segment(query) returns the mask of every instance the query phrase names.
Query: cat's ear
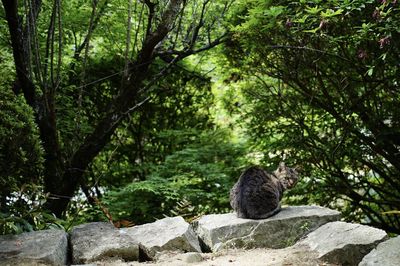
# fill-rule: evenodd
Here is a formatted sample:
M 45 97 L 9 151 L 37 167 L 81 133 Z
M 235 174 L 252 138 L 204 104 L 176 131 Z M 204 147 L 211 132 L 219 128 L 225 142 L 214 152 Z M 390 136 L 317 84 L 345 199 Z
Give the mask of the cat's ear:
M 285 163 L 283 161 L 279 163 L 279 167 L 278 168 L 280 172 L 284 170 L 286 167 Z
M 301 173 L 303 171 L 303 167 L 300 165 L 296 165 L 294 168 L 294 169 L 297 173 Z

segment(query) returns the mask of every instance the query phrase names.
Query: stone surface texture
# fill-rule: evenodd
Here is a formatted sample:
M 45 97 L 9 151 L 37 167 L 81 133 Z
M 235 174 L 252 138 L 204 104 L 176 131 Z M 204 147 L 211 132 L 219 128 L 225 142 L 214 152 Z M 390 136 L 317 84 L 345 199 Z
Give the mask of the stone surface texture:
M 126 229 L 127 234 L 133 239 L 142 244 L 144 252 L 148 258 L 153 259 L 158 252 L 178 250 L 184 252 L 201 252 L 201 250 L 198 238 L 191 227 L 182 217 L 178 216 L 179 217 L 170 217 L 159 220 L 155 222 L 129 228 Z
M 340 217 L 339 212 L 316 206 L 285 207 L 275 216 L 260 220 L 243 219 L 237 218 L 235 213 L 205 215 L 189 225 L 182 217 L 165 218 L 152 223 L 121 229 L 116 228 L 110 223 L 99 222 L 80 225 L 73 228 L 69 235 L 62 230 L 46 230 L 15 235 L 0 236 L 0 266 L 10 265 L 80 265 L 141 266 L 146 259 L 145 265 L 196 266 L 271 265 L 275 266 L 290 265 L 312 266 L 317 265 L 333 266 L 344 265 L 375 266 L 400 266 L 400 236 L 390 239 L 384 231 L 368 226 L 337 221 Z M 203 251 L 213 251 L 208 253 Z
M 189 256 L 190 260 L 185 255 L 187 254 L 175 254 L 173 253 L 167 254 L 156 261 L 150 262 L 146 262 L 145 266 L 339 266 L 336 264 L 329 264 L 318 259 L 316 254 L 311 252 L 308 250 L 304 250 L 297 248 L 290 247 L 283 249 L 270 249 L 260 248 L 248 250 L 240 249 L 234 249 L 224 250 L 214 253 L 208 253 L 198 254 L 193 261 L 192 252 Z M 95 263 L 99 266 L 143 266 L 143 263 L 135 262 L 111 261 L 103 261 Z
M 338 221 L 325 224 L 309 234 L 308 234 L 306 238 L 298 242 L 296 246 L 304 246 L 317 253 L 319 259 L 332 263 L 336 263 L 340 265 L 357 265 L 362 259 L 368 253 L 379 243 L 387 239 L 387 234 L 382 230 L 367 226 L 358 224 L 354 224 Z
M 231 248 L 244 248 L 246 249 L 264 247 L 265 248 L 283 248 L 294 244 L 300 237 L 326 223 L 339 220 L 340 218 L 340 213 L 333 210 L 317 206 L 295 206 L 283 208 L 277 215 L 265 219 L 256 220 L 237 218 L 235 213 L 205 215 L 191 225 L 199 236 L 201 240 L 203 250 L 215 252 L 222 249 Z
M 73 228 L 70 234 L 70 240 L 72 255 L 72 262 L 75 264 L 89 263 L 98 260 L 104 259 L 108 257 L 118 257 L 128 261 L 131 260 L 139 260 L 139 243 L 129 236 L 124 229 L 117 229 L 111 223 L 98 222 L 90 223 L 77 226 Z
M 381 243 L 379 245 L 363 258 L 359 265 L 360 266 L 400 266 L 400 236 L 397 236 Z
M 50 229 L 46 230 L 24 233 L 17 235 L 6 235 L 0 236 L 0 265 L 4 266 L 7 265 L 67 265 L 68 243 L 68 235 L 62 230 Z

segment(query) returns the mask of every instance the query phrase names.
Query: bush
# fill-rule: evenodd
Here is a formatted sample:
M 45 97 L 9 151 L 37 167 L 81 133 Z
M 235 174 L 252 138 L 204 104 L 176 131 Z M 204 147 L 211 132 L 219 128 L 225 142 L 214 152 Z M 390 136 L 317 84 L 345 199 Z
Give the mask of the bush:
M 39 199 L 38 193 L 41 182 L 41 173 L 43 165 L 43 151 L 40 143 L 38 130 L 34 122 L 33 113 L 31 109 L 24 101 L 21 97 L 17 96 L 0 86 L 0 234 L 4 233 L 17 232 L 31 229 L 29 223 L 24 219 L 22 214 L 29 212 L 34 201 Z M 13 216 L 17 224 L 12 223 Z
M 170 216 L 181 215 L 189 219 L 202 214 L 227 212 L 230 208 L 229 203 L 229 190 L 236 181 L 240 171 L 244 164 L 244 160 L 239 158 L 244 158 L 245 146 L 239 143 L 235 144 L 229 141 L 229 137 L 225 131 L 199 133 L 195 141 L 184 148 L 166 157 L 165 161 L 159 164 L 154 164 L 149 167 L 149 173 L 145 181 L 133 182 L 126 187 L 108 192 L 103 200 L 109 208 L 115 219 L 127 219 L 139 223 L 151 222 L 166 215 Z

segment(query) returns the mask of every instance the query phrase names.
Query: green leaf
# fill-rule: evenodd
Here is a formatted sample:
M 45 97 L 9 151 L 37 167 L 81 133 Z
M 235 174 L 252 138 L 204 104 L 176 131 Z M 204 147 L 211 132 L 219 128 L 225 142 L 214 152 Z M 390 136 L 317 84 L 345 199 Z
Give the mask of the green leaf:
M 300 23 L 302 24 L 306 22 L 306 21 L 309 17 L 309 15 L 307 14 L 305 15 L 304 15 L 301 17 L 294 20 L 294 22 Z
M 305 30 L 302 32 L 309 33 L 316 33 L 319 29 L 320 31 L 320 27 L 316 27 L 316 28 L 309 30 Z
M 271 17 L 275 17 L 275 18 L 282 14 L 284 12 L 285 8 L 286 7 L 280 6 L 273 6 L 271 7 L 267 10 L 264 12 L 265 17 L 266 16 Z
M 392 214 L 400 215 L 400 211 L 398 210 L 392 210 L 394 211 L 389 211 L 383 212 L 381 213 L 385 215 Z
M 321 13 L 321 17 L 324 18 L 329 18 L 339 15 L 343 13 L 343 10 L 341 9 L 337 9 L 339 10 L 333 11 L 332 9 L 328 9 L 324 12 L 323 10 Z
M 374 68 L 376 67 L 373 66 L 369 68 L 367 72 L 368 77 L 369 76 L 372 76 L 374 72 Z
M 323 9 L 318 6 L 314 6 L 316 7 L 307 7 L 305 11 L 310 14 L 315 15 L 319 13 L 319 12 Z

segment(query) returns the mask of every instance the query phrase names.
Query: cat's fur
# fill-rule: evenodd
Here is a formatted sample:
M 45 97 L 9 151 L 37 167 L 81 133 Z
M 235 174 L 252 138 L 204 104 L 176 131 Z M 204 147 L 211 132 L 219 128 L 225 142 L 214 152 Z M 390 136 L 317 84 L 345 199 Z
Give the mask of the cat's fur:
M 273 173 L 269 173 L 257 166 L 253 166 L 244 171 L 237 182 L 230 191 L 230 203 L 233 209 L 236 211 L 239 218 L 260 219 L 264 219 L 276 214 L 281 210 L 280 201 L 285 190 L 294 186 L 298 180 L 298 172 L 293 168 L 289 168 L 281 161 L 277 170 Z

